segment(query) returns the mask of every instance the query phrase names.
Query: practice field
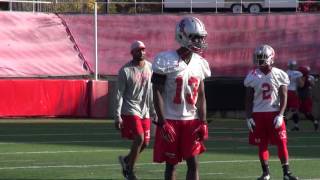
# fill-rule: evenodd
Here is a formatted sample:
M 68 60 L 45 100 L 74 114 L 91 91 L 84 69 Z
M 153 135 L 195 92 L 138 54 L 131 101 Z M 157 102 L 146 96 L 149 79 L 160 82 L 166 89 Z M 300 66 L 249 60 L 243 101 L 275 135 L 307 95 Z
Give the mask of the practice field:
M 119 134 L 114 128 L 112 121 L 98 120 L 34 119 L 21 119 L 19 120 L 0 120 L 0 180 L 6 179 L 10 180 L 23 179 L 35 180 L 40 179 L 46 180 L 73 179 L 94 180 L 123 179 L 117 159 L 118 155 L 125 155 L 129 146 L 129 141 L 122 140 Z M 206 143 L 208 151 L 200 156 L 200 178 L 209 180 L 240 179 L 254 179 L 261 175 L 260 165 L 257 154 L 257 148 L 247 144 L 247 129 L 244 120 L 224 119 L 213 119 L 209 126 L 210 138 Z M 320 132 L 314 132 L 312 123 L 307 121 L 301 121 L 301 132 L 288 132 L 291 169 L 301 179 L 320 179 Z M 142 155 L 137 164 L 137 176 L 141 179 L 163 179 L 164 164 L 152 164 L 152 144 Z M 277 156 L 276 148 L 272 146 L 270 168 L 273 179 L 282 179 L 282 171 Z M 178 166 L 178 179 L 185 179 L 186 165 L 183 163 Z

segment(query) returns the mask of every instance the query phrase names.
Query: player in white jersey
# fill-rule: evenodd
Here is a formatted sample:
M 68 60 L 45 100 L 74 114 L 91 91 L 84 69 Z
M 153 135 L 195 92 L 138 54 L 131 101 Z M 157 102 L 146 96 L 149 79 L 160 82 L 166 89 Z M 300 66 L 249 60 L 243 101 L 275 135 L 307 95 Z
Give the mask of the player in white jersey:
M 302 86 L 303 84 L 302 78 L 303 74 L 299 71 L 298 70 L 297 62 L 294 60 L 290 60 L 288 63 L 288 69 L 286 73 L 288 74 L 290 81 L 290 83 L 288 87 L 288 91 L 297 91 L 297 88 Z
M 195 180 L 199 179 L 197 157 L 201 153 L 205 151 L 205 147 L 203 143 L 208 137 L 208 129 L 206 119 L 206 103 L 204 87 L 204 79 L 212 75 L 207 61 L 198 54 L 201 51 L 206 48 L 205 39 L 207 35 L 204 25 L 199 19 L 192 17 L 185 17 L 176 25 L 176 39 L 181 46 L 178 50 L 162 52 L 157 55 L 153 64 L 153 72 L 152 81 L 154 89 L 154 103 L 158 118 L 158 123 L 155 140 L 154 151 L 154 162 L 166 162 L 165 175 L 165 180 L 172 180 L 176 179 L 176 165 L 183 160 L 186 160 L 188 169 L 186 179 L 191 180 Z
M 289 158 L 287 146 L 287 133 L 283 115 L 285 111 L 287 100 L 287 87 L 290 83 L 288 75 L 282 70 L 272 66 L 275 54 L 275 53 L 272 47 L 268 45 L 261 45 L 256 48 L 253 55 L 254 63 L 257 67 L 249 72 L 244 81 L 244 84 L 246 88 L 246 110 L 247 122 L 249 130 L 249 143 L 253 145 L 257 145 L 259 150 L 259 157 L 263 173 L 257 180 L 270 180 L 269 166 L 268 164 L 269 156 L 268 145 L 271 144 L 277 145 L 278 151 L 278 156 L 281 162 L 283 170 L 283 180 L 296 180 L 297 178 L 290 173 L 289 166 Z
M 299 130 L 298 126 L 299 116 L 299 104 L 300 104 L 297 90 L 298 88 L 303 86 L 304 82 L 302 78 L 302 76 L 303 76 L 301 72 L 297 70 L 297 62 L 294 60 L 290 60 L 288 63 L 288 68 L 287 73 L 289 77 L 290 81 L 290 83 L 288 87 L 288 98 L 286 114 L 287 117 L 286 120 L 292 118 L 295 124 L 295 127 L 291 130 Z
M 133 169 L 139 155 L 149 143 L 150 139 L 150 116 L 155 117 L 155 111 L 153 107 L 152 96 L 152 89 L 151 78 L 152 72 L 151 63 L 145 59 L 145 46 L 143 42 L 139 41 L 135 41 L 131 46 L 131 54 L 133 59 L 122 67 L 119 72 L 118 79 L 118 85 L 116 111 L 115 127 L 120 130 L 122 137 L 133 141 L 129 154 L 125 156 L 119 156 L 119 160 L 122 167 L 123 176 L 128 180 L 133 180 L 137 179 Z

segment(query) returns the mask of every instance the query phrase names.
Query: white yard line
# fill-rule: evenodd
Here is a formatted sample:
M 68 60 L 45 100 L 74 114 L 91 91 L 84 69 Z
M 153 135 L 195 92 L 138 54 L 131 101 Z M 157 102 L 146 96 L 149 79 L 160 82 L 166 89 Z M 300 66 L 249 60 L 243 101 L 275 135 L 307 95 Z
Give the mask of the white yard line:
M 199 163 L 204 164 L 222 163 L 244 163 L 257 162 L 261 162 L 258 160 L 227 160 L 223 161 L 202 161 Z M 320 158 L 293 158 L 295 159 L 290 159 L 290 161 L 316 161 L 320 160 Z M 270 159 L 269 162 L 277 162 L 280 160 L 276 159 Z
M 8 170 L 25 169 L 38 169 L 55 168 L 82 168 L 99 167 L 104 167 L 115 166 L 115 164 L 100 164 L 101 165 L 96 164 L 98 165 L 54 165 L 44 166 L 46 165 L 40 166 L 28 166 L 12 167 L 0 167 L 0 170 Z M 120 165 L 118 164 L 116 164 L 116 165 Z
M 77 136 L 81 135 L 85 136 L 89 136 L 108 135 L 119 135 L 119 132 L 113 132 L 97 133 L 93 133 L 87 132 L 89 133 L 36 133 L 18 134 L 0 134 L 0 137 L 31 137 L 36 136 L 34 137 L 41 136 Z M 249 132 L 247 130 L 243 130 L 223 131 L 217 131 L 213 130 L 208 134 L 245 134 Z M 320 138 L 319 136 L 311 137 L 307 136 L 301 138 L 312 138 L 316 139 Z M 307 131 L 310 132 L 314 132 L 312 131 Z M 301 133 L 303 133 L 302 131 Z
M 79 135 L 88 136 L 107 135 L 115 135 L 120 133 L 36 133 L 30 134 L 32 133 L 28 134 L 30 133 L 26 134 L 4 134 L 0 135 L 0 137 L 30 137 L 37 136 L 35 137 L 40 136 L 81 136 Z
M 220 132 L 209 132 L 209 134 L 248 134 L 248 131 L 222 131 Z
M 207 148 L 207 150 L 225 150 L 240 149 L 252 149 L 252 146 L 238 146 L 236 147 L 225 147 L 225 148 L 223 147 L 219 148 L 221 147 L 213 148 Z M 303 148 L 320 148 L 320 145 L 289 145 L 288 148 L 292 148 L 296 149 Z M 275 146 L 270 146 L 273 147 Z
M 125 141 L 126 140 L 120 139 L 116 139 L 118 140 L 76 140 L 58 141 L 26 141 L 26 140 L 19 142 L 0 142 L 0 145 L 4 145 L 25 144 L 65 144 L 84 143 L 121 143 Z M 222 138 L 216 139 L 212 138 L 214 139 L 208 140 L 210 142 L 214 142 L 226 140 L 247 140 L 247 138 L 230 138 L 226 139 Z M 296 139 L 320 139 L 320 137 L 293 137 Z M 300 146 L 289 146 L 292 147 L 320 147 L 317 145 L 308 145 L 304 146 L 302 145 Z M 247 148 L 247 146 L 238 146 L 240 147 L 236 147 L 236 149 Z M 210 148 L 213 149 L 217 149 L 215 148 Z M 224 149 L 226 148 L 221 148 Z M 152 139 L 151 141 L 153 141 Z M 250 147 L 249 145 L 248 147 Z M 232 149 L 231 147 L 230 149 Z
M 56 168 L 82 168 L 101 167 L 108 167 L 119 166 L 118 162 L 117 164 L 96 164 L 86 165 L 88 164 L 80 165 L 53 165 L 33 166 L 26 166 L 6 167 L 0 167 L 0 170 L 7 170 L 26 169 L 37 169 Z M 238 163 L 259 162 L 259 160 L 231 160 L 229 161 L 201 161 L 198 163 L 203 164 L 208 164 L 227 163 Z M 319 161 L 320 159 L 320 158 L 299 158 L 295 159 L 290 159 L 290 161 Z M 138 163 L 137 166 L 142 166 L 159 165 L 158 163 Z M 278 161 L 278 159 L 271 159 L 268 161 Z M 186 163 L 181 163 L 184 164 Z
M 200 173 L 200 175 L 223 175 L 225 173 Z M 163 172 L 163 171 L 164 170 L 160 171 Z
M 232 179 L 256 179 L 259 175 L 255 176 L 247 176 L 233 177 L 229 177 Z M 320 180 L 320 178 L 307 179 L 299 178 L 299 180 Z M 272 179 L 274 179 L 273 177 Z
M 24 142 L 0 142 L 0 145 L 17 144 L 65 144 L 82 143 L 112 143 L 116 142 L 116 143 L 120 142 L 124 142 L 124 140 L 79 140 L 75 141 L 34 141 L 26 142 L 28 141 Z
M 15 162 L 33 162 L 36 160 L 19 160 L 13 159 L 11 160 L 0 160 L 0 163 Z
M 60 151 L 41 151 L 25 152 L 6 152 L 0 153 L 0 155 L 12 155 L 29 154 L 51 154 L 68 153 L 89 153 L 106 152 L 112 152 L 110 151 L 114 152 L 116 151 L 118 152 L 127 151 L 129 150 L 121 149 L 116 149 L 118 150 L 112 149 L 106 149 L 104 150 L 76 150 Z
M 35 151 L 27 152 L 29 151 L 13 152 L 0 152 L 0 155 L 11 155 L 28 154 L 50 154 L 69 153 L 95 153 L 99 152 L 122 151 L 128 151 L 124 149 L 103 149 L 101 150 L 76 150 L 58 151 Z M 237 146 L 239 147 L 235 147 L 217 148 L 208 148 L 208 150 L 223 150 L 242 149 L 252 149 L 252 146 Z M 293 145 L 291 146 L 287 146 L 290 148 L 320 148 L 320 145 Z M 104 141 L 102 142 L 106 142 L 108 141 Z M 114 142 L 116 141 L 111 141 Z
M 117 162 L 117 164 L 101 164 L 81 165 L 44 165 L 40 166 L 40 165 L 12 167 L 0 167 L 0 171 L 3 170 L 9 170 L 28 169 L 38 169 L 59 168 L 83 168 L 102 167 L 106 167 L 109 169 L 114 169 L 119 167 L 120 166 Z M 198 163 L 202 164 L 227 163 L 244 163 L 253 162 L 255 163 L 260 161 L 258 160 L 232 160 L 228 161 L 201 161 Z M 314 158 L 316 159 L 310 158 L 300 158 L 302 159 L 296 158 L 298 159 L 292 159 L 289 161 L 319 161 L 320 159 L 320 158 Z M 199 175 L 204 176 L 210 176 L 223 175 L 226 173 L 216 172 L 210 172 L 206 173 L 202 173 Z M 229 178 L 236 179 L 250 179 L 258 177 L 259 176 L 250 175 L 248 176 L 243 176 L 231 177 Z M 159 165 L 158 163 L 138 163 L 137 166 L 142 166 Z M 320 180 L 320 178 L 304 179 L 299 178 L 301 179 L 299 180 Z M 163 172 L 163 170 L 153 170 L 150 172 Z M 278 161 L 278 159 L 270 159 L 270 161 Z M 185 164 L 185 163 L 186 162 L 182 163 Z M 154 178 L 157 179 L 159 178 Z
M 256 176 L 241 176 L 235 177 L 231 177 L 229 178 L 236 179 L 257 179 L 258 175 Z

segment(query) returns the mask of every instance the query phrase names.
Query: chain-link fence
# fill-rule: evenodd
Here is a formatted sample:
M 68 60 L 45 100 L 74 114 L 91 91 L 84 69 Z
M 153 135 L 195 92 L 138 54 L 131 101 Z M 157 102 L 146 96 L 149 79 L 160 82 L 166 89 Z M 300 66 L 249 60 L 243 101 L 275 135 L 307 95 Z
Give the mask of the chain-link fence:
M 60 13 L 94 13 L 94 9 L 95 1 L 93 0 L 45 0 L 41 1 L 35 0 L 6 0 L 0 2 L 0 10 L 17 11 L 47 12 Z M 106 1 L 97 1 L 98 8 L 97 6 L 98 13 L 118 14 L 119 13 L 125 14 L 142 13 L 159 13 L 163 12 L 162 5 L 162 1 L 160 0 L 149 1 L 147 2 L 142 0 L 140 1 L 127 0 L 115 1 L 111 1 L 106 0 Z
M 154 13 L 177 12 L 188 12 L 192 13 L 195 12 L 232 13 L 259 13 L 282 12 L 320 12 L 320 0 L 301 0 L 299 1 L 293 0 L 220 0 L 157 0 L 101 0 L 96 2 L 98 6 L 97 9 L 98 13 L 111 14 L 133 14 Z M 45 12 L 64 13 L 94 13 L 94 8 L 95 0 L 27 0 L 5 0 L 0 2 L 0 10 L 21 11 Z

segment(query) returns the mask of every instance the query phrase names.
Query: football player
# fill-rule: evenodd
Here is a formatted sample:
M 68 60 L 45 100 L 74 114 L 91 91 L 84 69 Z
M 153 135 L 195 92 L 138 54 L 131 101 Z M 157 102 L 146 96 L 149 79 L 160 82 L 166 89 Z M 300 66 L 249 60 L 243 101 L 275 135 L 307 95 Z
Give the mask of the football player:
M 300 68 L 299 66 L 299 70 L 303 75 L 303 79 L 304 83 L 302 87 L 298 88 L 298 92 L 300 100 L 300 109 L 299 107 L 300 112 L 304 114 L 307 119 L 313 122 L 315 132 L 316 131 L 317 131 L 319 127 L 318 122 L 314 117 L 312 111 L 313 107 L 312 96 L 312 87 L 313 87 L 315 83 L 315 79 L 310 73 L 310 67 L 308 66 L 301 66 Z M 297 121 L 296 123 L 296 129 L 294 130 L 299 130 L 298 123 Z
M 295 126 L 290 130 L 299 130 L 298 124 L 299 118 L 299 100 L 298 93 L 297 91 L 298 87 L 302 87 L 304 84 L 304 82 L 302 78 L 302 74 L 299 70 L 298 72 L 297 62 L 294 60 L 290 60 L 288 63 L 288 68 L 287 73 L 289 77 L 290 83 L 288 86 L 288 98 L 286 114 L 287 116 L 286 120 L 291 118 L 288 117 L 290 116 L 294 122 Z
M 133 141 L 130 151 L 127 156 L 119 156 L 119 161 L 122 167 L 123 176 L 128 180 L 135 180 L 137 178 L 133 170 L 139 155 L 149 143 L 150 139 L 150 117 L 156 118 L 156 114 L 153 107 L 152 96 L 152 85 L 151 83 L 152 67 L 151 63 L 146 60 L 145 55 L 145 46 L 143 42 L 139 41 L 134 41 L 131 46 L 131 54 L 133 58 L 119 70 L 118 81 L 116 112 L 115 125 L 116 129 L 121 130 L 122 137 Z
M 206 103 L 204 87 L 204 78 L 211 76 L 210 68 L 208 63 L 204 58 L 199 55 L 207 46 L 206 40 L 207 32 L 204 25 L 198 18 L 192 17 L 185 17 L 177 24 L 175 33 L 177 42 L 182 46 L 176 50 L 167 51 L 159 53 L 155 58 L 153 65 L 153 73 L 152 78 L 154 98 L 154 104 L 158 117 L 158 125 L 156 131 L 154 150 L 154 162 L 162 163 L 166 163 L 164 179 L 168 180 L 172 180 L 176 179 L 176 165 L 183 160 L 186 160 L 187 168 L 187 172 L 186 179 L 191 180 L 199 179 L 197 156 L 206 150 L 203 143 L 208 137 L 208 130 L 206 118 Z
M 268 45 L 260 45 L 255 50 L 253 56 L 253 62 L 257 67 L 250 71 L 244 80 L 244 84 L 246 88 L 246 108 L 247 124 L 250 131 L 249 134 L 249 143 L 258 146 L 260 160 L 263 173 L 257 180 L 270 180 L 270 175 L 268 162 L 269 158 L 268 144 L 273 144 L 277 146 L 279 159 L 280 159 L 283 171 L 283 180 L 296 180 L 297 178 L 290 173 L 289 166 L 289 158 L 287 146 L 287 137 L 286 126 L 284 122 L 284 114 L 287 102 L 287 87 L 290 83 L 288 75 L 282 70 L 272 66 L 275 54 L 274 49 Z

